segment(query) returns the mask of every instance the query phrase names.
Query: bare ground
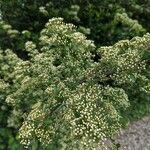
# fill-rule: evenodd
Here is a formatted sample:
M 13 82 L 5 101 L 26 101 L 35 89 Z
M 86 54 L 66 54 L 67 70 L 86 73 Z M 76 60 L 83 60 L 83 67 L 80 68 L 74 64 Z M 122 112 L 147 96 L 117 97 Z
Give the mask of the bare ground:
M 149 117 L 145 117 L 142 119 L 138 121 L 134 122 L 131 124 L 125 129 L 120 131 L 120 133 L 115 138 L 115 143 L 119 143 L 120 145 L 120 146 L 119 150 L 150 150 L 150 115 Z M 111 143 L 110 141 L 107 141 L 106 144 L 108 147 L 112 144 Z M 109 148 L 108 148 L 108 150 L 111 149 Z

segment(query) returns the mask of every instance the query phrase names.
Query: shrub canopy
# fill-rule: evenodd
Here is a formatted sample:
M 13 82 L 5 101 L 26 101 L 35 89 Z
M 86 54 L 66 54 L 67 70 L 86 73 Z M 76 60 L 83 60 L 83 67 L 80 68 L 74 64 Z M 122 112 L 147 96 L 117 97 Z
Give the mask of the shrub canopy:
M 131 41 L 127 40 L 121 41 L 112 46 L 96 49 L 93 41 L 87 40 L 83 34 L 77 31 L 75 26 L 71 24 L 65 24 L 62 18 L 53 18 L 46 23 L 45 28 L 41 31 L 38 45 L 31 41 L 25 42 L 25 48 L 29 58 L 28 60 L 23 60 L 16 55 L 15 53 L 8 49 L 1 53 L 0 61 L 2 65 L 0 69 L 2 78 L 1 81 L 2 92 L 7 103 L 13 107 L 13 109 L 8 121 L 12 127 L 20 128 L 19 131 L 19 138 L 21 139 L 21 143 L 27 147 L 29 147 L 38 142 L 41 149 L 46 149 L 46 147 L 58 149 L 92 149 L 98 146 L 102 148 L 103 146 L 103 140 L 106 138 L 111 138 L 113 134 L 117 132 L 120 127 L 121 115 L 121 111 L 126 109 L 129 105 L 129 100 L 132 100 L 132 95 L 139 92 L 145 94 L 149 97 L 150 92 L 149 91 L 150 83 L 146 72 L 147 68 L 145 54 L 149 48 L 150 36 L 149 34 L 144 35 L 142 38 L 138 37 L 132 39 Z M 99 57 L 99 59 L 95 59 L 94 51 Z M 133 93 L 132 87 L 136 86 L 136 91 Z

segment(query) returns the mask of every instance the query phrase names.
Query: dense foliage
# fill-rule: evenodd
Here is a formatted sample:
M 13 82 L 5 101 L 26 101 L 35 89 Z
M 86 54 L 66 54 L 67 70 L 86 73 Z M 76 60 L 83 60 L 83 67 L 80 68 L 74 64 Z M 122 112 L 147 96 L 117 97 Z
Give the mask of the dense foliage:
M 0 1 L 1 10 L 0 29 L 0 149 L 21 150 L 25 147 L 29 149 L 45 149 L 43 150 L 64 149 L 70 150 L 79 149 L 94 149 L 95 147 L 100 149 L 104 148 L 103 141 L 106 138 L 111 138 L 120 128 L 126 115 L 143 104 L 148 107 L 150 106 L 150 34 L 145 32 L 150 31 L 150 27 L 146 20 L 150 20 L 149 9 L 150 5 L 149 1 L 131 0 L 127 2 L 119 0 L 92 1 L 90 0 L 82 1 L 78 0 L 42 1 L 34 0 L 29 1 L 25 0 Z M 65 19 L 59 18 L 51 18 L 54 17 L 62 17 Z M 133 37 L 138 35 L 142 37 Z M 95 41 L 88 40 L 89 38 Z
M 1 56 L 1 63 L 5 63 L 1 67 L 2 76 L 3 76 L 2 84 L 3 92 L 7 95 L 6 102 L 14 107 L 13 108 L 12 113 L 9 119 L 12 126 L 21 125 L 19 136 L 23 145 L 29 146 L 38 140 L 41 143 L 40 146 L 44 145 L 57 146 L 55 149 L 65 148 L 68 149 L 82 149 L 85 145 L 87 149 L 92 149 L 99 141 L 112 136 L 120 127 L 120 110 L 125 109 L 128 105 L 128 93 L 133 90 L 131 87 L 135 85 L 138 78 L 145 81 L 142 86 L 138 87 L 136 92 L 140 92 L 137 90 L 142 90 L 144 93 L 149 94 L 149 82 L 146 82 L 146 76 L 142 75 L 141 71 L 145 70 L 145 63 L 143 59 L 144 52 L 149 45 L 150 35 L 148 34 L 141 38 L 136 38 L 129 41 L 128 40 L 122 41 L 110 47 L 102 47 L 98 50 L 98 54 L 102 58 L 95 63 L 93 59 L 92 52 L 95 51 L 95 46 L 92 41 L 86 39 L 84 35 L 76 31 L 75 27 L 71 24 L 64 24 L 61 18 L 56 19 L 54 18 L 49 21 L 41 32 L 39 47 L 29 40 L 25 45 L 30 59 L 25 61 L 21 59 L 9 49 L 4 52 Z M 24 120 L 22 126 L 20 120 Z
M 6 48 L 14 48 L 16 51 L 19 50 L 19 55 L 24 47 L 23 42 L 27 38 L 37 41 L 39 33 L 44 26 L 48 19 L 54 17 L 60 17 L 64 18 L 66 22 L 72 23 L 79 27 L 79 31 L 80 31 L 88 35 L 88 39 L 89 38 L 93 40 L 99 45 L 108 45 L 113 44 L 119 40 L 124 39 L 130 39 L 135 36 L 139 36 L 143 35 L 146 31 L 150 32 L 150 27 L 147 21 L 150 20 L 150 0 L 130 0 L 126 1 L 122 0 L 87 0 L 81 1 L 83 0 L 58 0 L 60 1 L 52 0 L 42 0 L 44 1 L 36 0 L 7 0 L 3 1 L 4 0 L 0 1 L 2 17 L 5 22 L 11 25 L 13 29 L 19 30 L 19 38 L 13 40 L 12 38 L 8 38 L 7 33 L 2 32 L 2 38 L 0 40 L 2 46 Z M 20 33 L 24 30 L 28 30 L 32 36 L 26 35 L 28 36 L 24 36 Z

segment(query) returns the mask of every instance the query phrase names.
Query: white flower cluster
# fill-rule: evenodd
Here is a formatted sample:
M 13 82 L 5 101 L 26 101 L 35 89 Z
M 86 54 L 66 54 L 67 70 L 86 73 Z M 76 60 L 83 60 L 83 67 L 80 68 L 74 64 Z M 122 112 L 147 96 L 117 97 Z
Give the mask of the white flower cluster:
M 11 25 L 5 24 L 4 23 L 2 27 L 4 30 L 8 30 L 12 28 Z
M 31 111 L 28 116 L 26 121 L 23 124 L 20 129 L 19 136 L 22 140 L 21 139 L 21 143 L 27 147 L 31 145 L 30 144 L 34 141 L 34 137 L 33 136 L 34 134 L 43 145 L 47 145 L 51 143 L 52 141 L 52 137 L 55 133 L 54 128 L 52 126 L 48 126 L 46 129 L 46 125 L 43 124 L 43 122 L 46 116 L 45 112 L 42 111 L 40 107 L 40 103 L 37 103 Z
M 29 41 L 25 43 L 25 48 L 27 52 L 29 52 L 28 56 L 29 54 L 30 56 L 38 54 L 38 50 L 36 48 L 36 44 L 35 44 L 31 41 Z
M 97 141 L 101 140 L 111 135 L 111 131 L 113 133 L 120 127 L 119 123 L 119 119 L 120 117 L 117 111 L 116 112 L 117 106 L 115 108 L 115 101 L 110 102 L 111 99 L 114 99 L 119 98 L 118 101 L 120 100 L 121 105 L 117 104 L 120 107 L 127 107 L 128 105 L 128 98 L 124 91 L 122 91 L 119 89 L 114 89 L 109 87 L 105 88 L 102 87 L 97 85 L 90 86 L 88 85 L 83 85 L 79 87 L 78 86 L 77 91 L 76 91 L 70 96 L 68 101 L 71 102 L 71 106 L 69 107 L 73 110 L 70 110 L 67 116 L 68 118 L 71 118 L 70 122 L 72 127 L 71 128 L 73 133 L 72 134 L 78 137 L 84 137 L 84 139 L 88 139 L 89 140 L 83 142 L 83 144 L 88 146 L 91 141 L 94 143 Z M 75 113 L 73 114 L 69 113 L 72 111 Z M 113 120 L 113 124 L 109 123 Z M 68 117 L 70 114 L 72 117 Z M 109 122 L 110 117 L 111 121 Z
M 39 12 L 40 12 L 46 16 L 50 15 L 49 14 L 45 7 L 44 6 L 40 6 L 42 7 L 39 7 Z
M 25 37 L 30 38 L 31 34 L 31 32 L 27 30 L 23 30 L 22 33 Z
M 33 133 L 35 129 L 34 124 L 30 124 L 26 121 L 24 122 L 23 123 L 23 124 L 20 129 L 19 139 L 20 138 L 21 140 L 22 138 L 21 143 L 27 147 L 31 144 L 32 136 Z
M 10 38 L 14 38 L 18 36 L 20 33 L 18 30 L 12 29 L 12 26 L 8 24 L 3 21 L 0 21 L 0 28 L 4 30 L 8 35 Z
M 0 98 L 1 100 L 5 98 L 5 94 L 7 93 L 9 88 L 9 84 L 6 83 L 6 82 L 1 79 L 0 80 Z M 1 105 L 1 107 L 2 107 L 2 106 Z
M 128 13 L 117 13 L 115 17 L 115 21 L 117 22 L 121 22 L 124 26 L 125 25 L 129 26 L 131 30 L 133 30 L 138 33 L 141 32 L 145 32 L 145 30 L 142 26 L 142 24 L 141 26 L 137 20 L 134 20 L 130 18 L 129 17 L 127 14 Z
M 12 30 L 13 29 L 9 30 L 8 29 L 7 33 L 11 38 L 16 37 L 19 33 L 19 31 L 14 29 Z
M 145 69 L 145 63 L 142 59 L 145 50 L 147 46 L 146 44 L 150 41 L 149 40 L 150 34 L 146 34 L 144 37 L 140 38 L 135 38 L 131 40 L 132 41 L 126 40 L 120 41 L 113 46 L 107 47 L 102 47 L 99 49 L 99 53 L 102 57 L 101 62 L 100 60 L 100 65 L 102 69 L 101 73 L 105 73 L 105 75 L 110 75 L 108 76 L 118 84 L 122 84 L 134 82 L 136 79 L 137 74 L 141 72 L 141 71 Z

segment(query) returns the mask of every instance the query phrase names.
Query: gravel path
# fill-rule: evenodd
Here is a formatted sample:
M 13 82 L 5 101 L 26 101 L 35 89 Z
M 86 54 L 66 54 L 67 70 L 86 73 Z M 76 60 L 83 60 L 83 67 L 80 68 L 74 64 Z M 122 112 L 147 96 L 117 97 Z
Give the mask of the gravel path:
M 138 121 L 134 122 L 128 126 L 125 130 L 122 130 L 116 138 L 115 143 L 118 143 L 122 146 L 118 149 L 121 150 L 150 150 L 150 117 L 144 117 L 143 119 Z M 107 145 L 112 145 L 107 141 L 108 142 Z M 109 150 L 109 148 L 107 149 Z

